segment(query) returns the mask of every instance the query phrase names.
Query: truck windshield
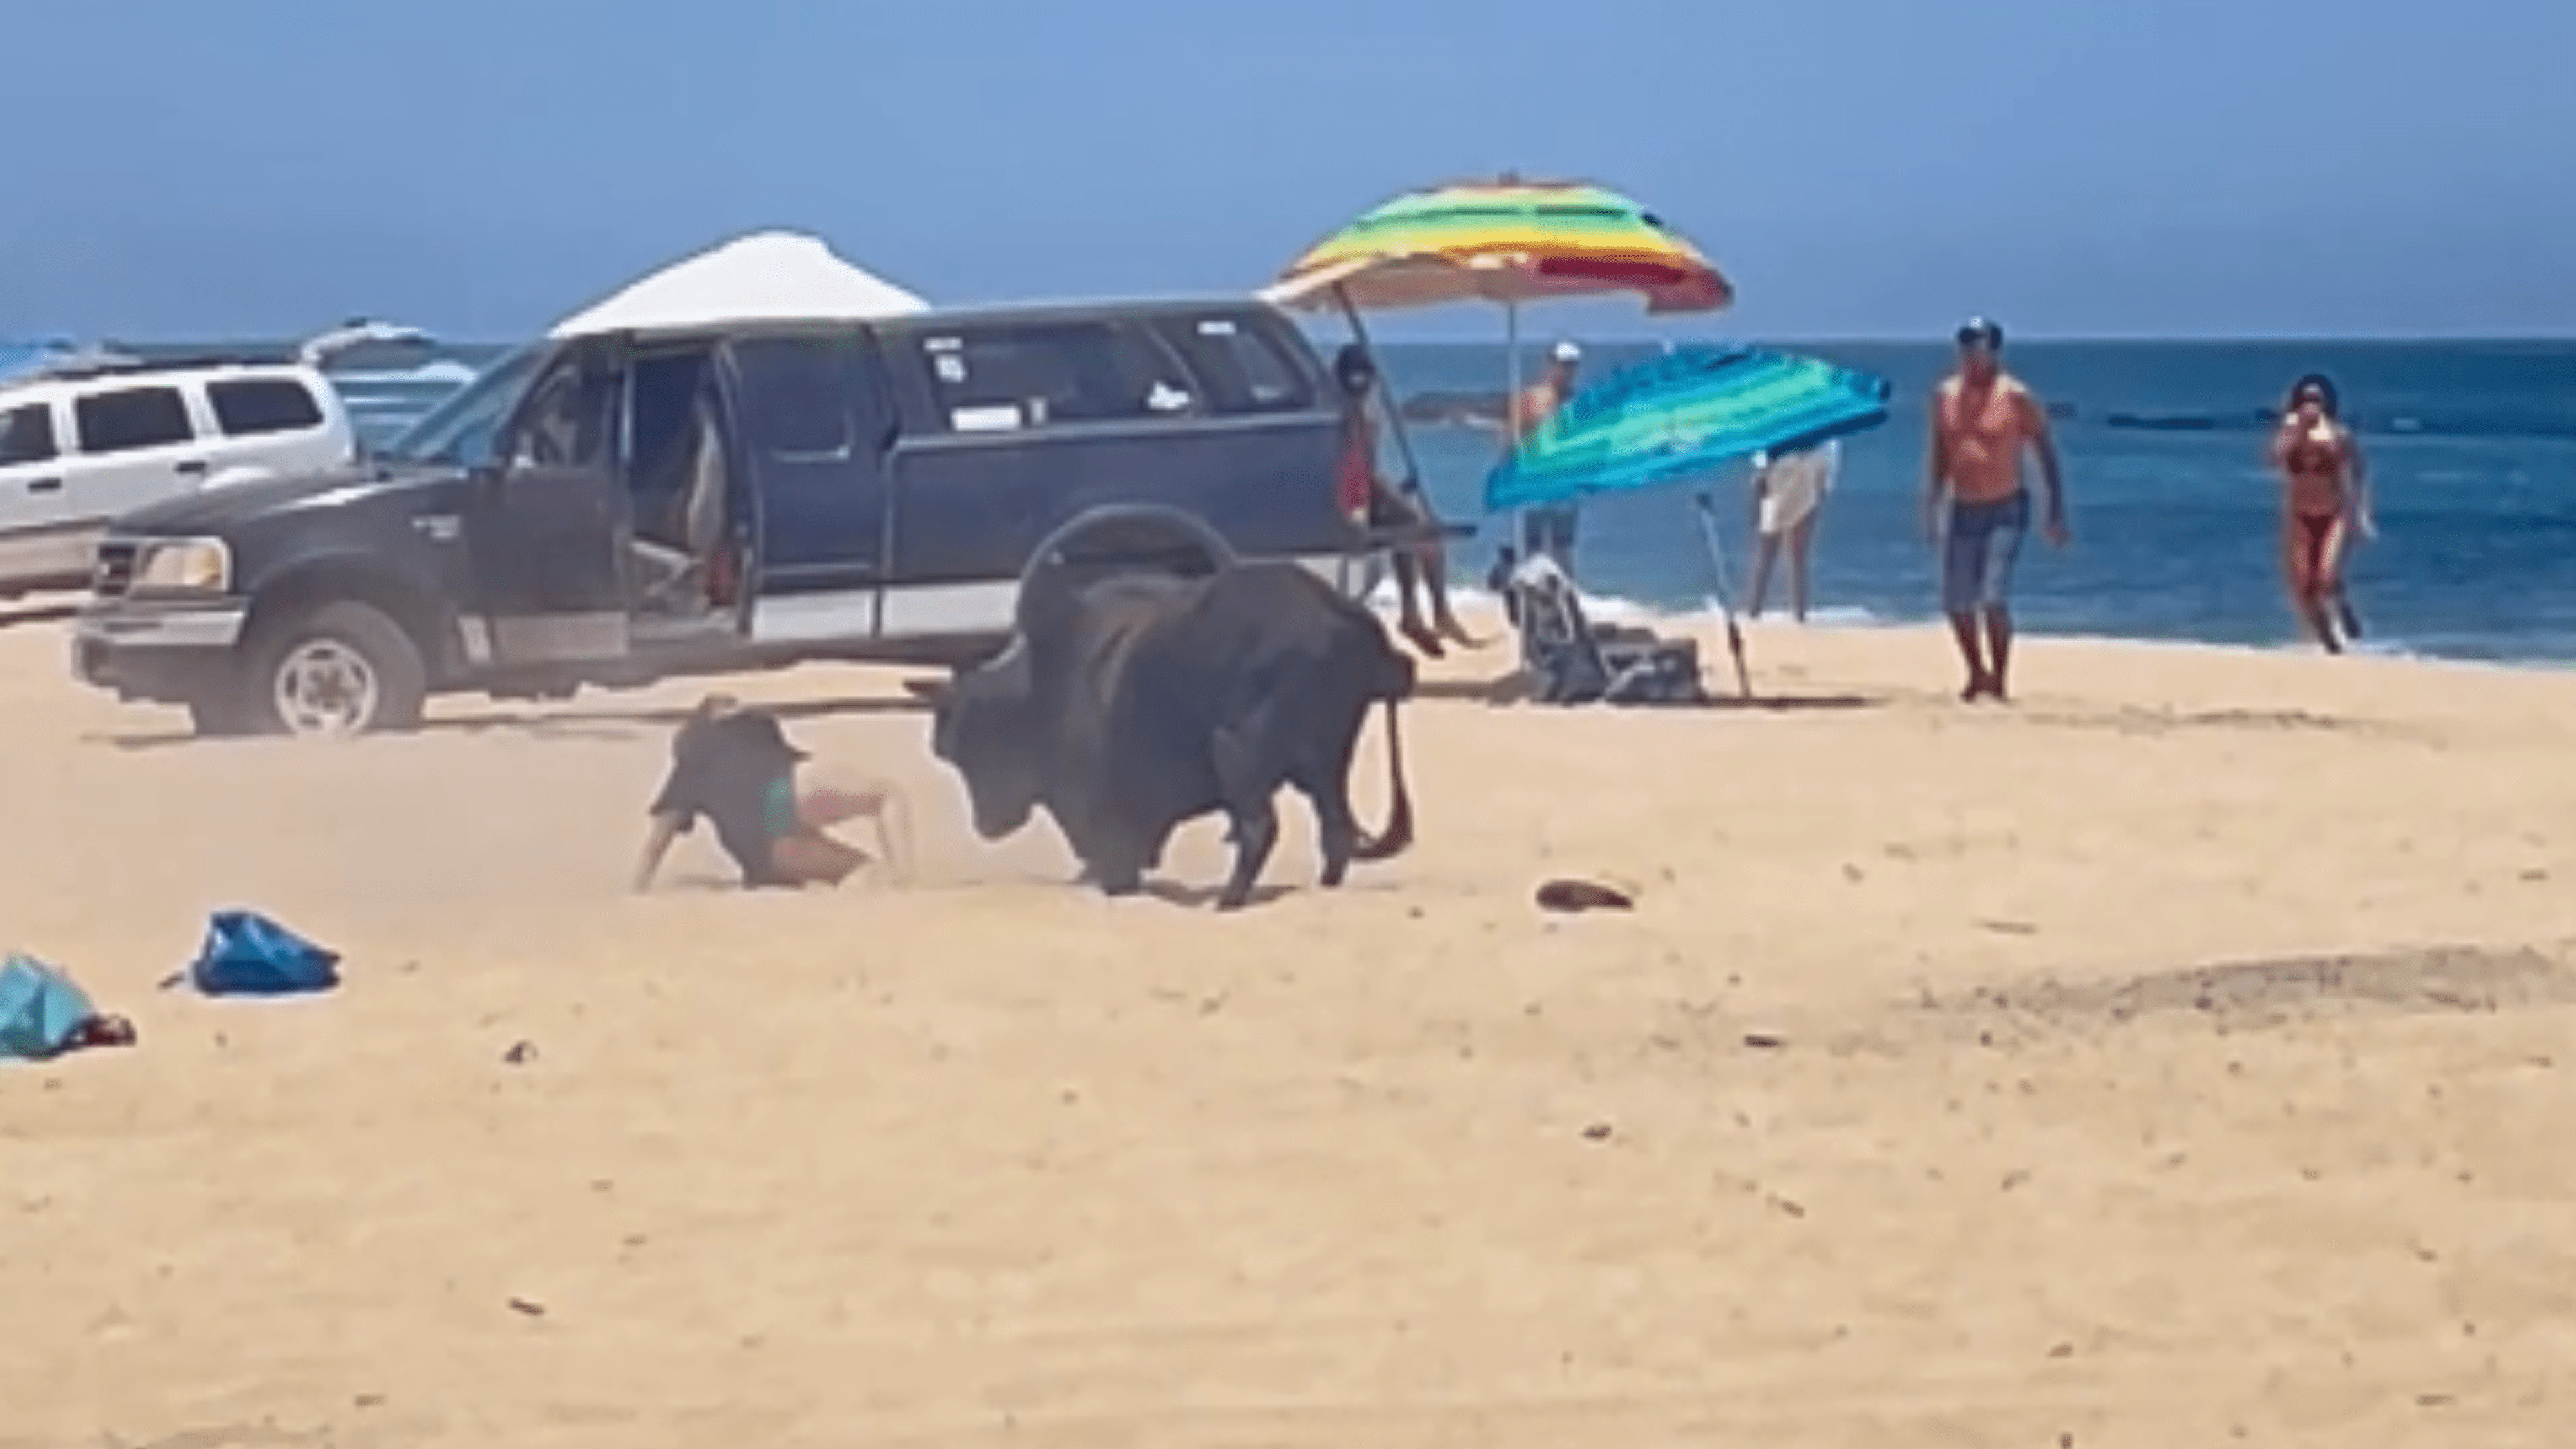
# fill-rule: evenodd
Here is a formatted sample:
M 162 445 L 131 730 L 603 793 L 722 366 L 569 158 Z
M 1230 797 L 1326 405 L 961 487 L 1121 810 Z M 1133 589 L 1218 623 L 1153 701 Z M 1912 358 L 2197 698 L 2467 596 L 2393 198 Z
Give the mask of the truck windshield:
M 518 400 L 530 378 L 552 349 L 538 342 L 522 346 L 505 355 L 382 447 L 381 453 L 392 458 L 473 466 L 488 461 L 495 430 Z

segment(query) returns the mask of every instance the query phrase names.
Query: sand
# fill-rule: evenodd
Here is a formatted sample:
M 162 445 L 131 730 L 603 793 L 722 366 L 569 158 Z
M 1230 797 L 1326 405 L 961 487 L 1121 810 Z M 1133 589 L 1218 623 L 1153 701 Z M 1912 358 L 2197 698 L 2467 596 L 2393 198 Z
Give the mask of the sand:
M 728 684 L 794 706 L 797 737 L 917 791 L 925 862 L 912 888 L 745 898 L 706 841 L 685 842 L 664 893 L 623 892 L 670 722 L 697 685 L 534 708 L 458 700 L 421 736 L 335 745 L 187 743 L 174 715 L 120 706 L 67 682 L 58 624 L 0 629 L 0 936 L 73 969 L 143 1040 L 0 1075 L 0 1445 L 707 1446 L 884 1444 L 1460 1446 L 2545 1445 L 2576 1421 L 2576 892 L 2576 678 L 2376 660 L 2035 641 L 2010 709 L 1958 705 L 1945 644 L 1923 631 L 1755 631 L 1755 669 L 1778 708 L 1686 714 L 1495 710 L 1468 697 L 1495 655 L 1452 670 L 1409 717 L 1422 843 L 1324 895 L 1297 811 L 1260 907 L 1229 918 L 1197 906 L 1225 860 L 1214 826 L 1194 827 L 1157 897 L 1110 903 L 1077 888 L 1051 835 L 982 846 L 892 674 L 817 668 Z M 215 907 L 260 907 L 349 955 L 341 991 L 296 1002 L 211 1002 L 161 990 Z M 1543 917 L 1532 887 L 1572 873 L 1632 883 L 1634 914 Z M 1374 731 L 1359 774 L 1365 817 L 1385 798 Z

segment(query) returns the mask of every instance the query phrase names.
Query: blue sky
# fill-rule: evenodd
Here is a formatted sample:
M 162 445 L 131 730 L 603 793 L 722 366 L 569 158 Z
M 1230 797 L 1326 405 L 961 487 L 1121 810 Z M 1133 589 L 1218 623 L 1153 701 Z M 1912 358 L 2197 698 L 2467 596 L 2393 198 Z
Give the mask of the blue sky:
M 2576 334 L 2576 5 L 2564 0 L 1994 0 L 1725 4 L 1710 0 L 1303 0 L 1294 6 L 1225 0 L 29 0 L 11 10 L 6 51 L 14 185 L 0 224 L 0 329 L 143 338 L 290 333 L 363 312 L 479 339 L 522 335 L 661 262 L 752 227 L 791 226 L 938 300 L 1251 288 L 1347 216 L 1408 185 L 1503 168 L 1583 176 L 1636 193 L 1709 249 L 1741 287 L 1735 312 L 1675 331 L 1777 337 L 1944 335 L 1962 312 L 1992 311 L 2021 336 Z M 1537 326 L 1595 334 L 1652 330 L 1630 309 L 1551 307 Z M 1492 317 L 1458 309 L 1385 320 L 1391 335 L 1492 336 Z

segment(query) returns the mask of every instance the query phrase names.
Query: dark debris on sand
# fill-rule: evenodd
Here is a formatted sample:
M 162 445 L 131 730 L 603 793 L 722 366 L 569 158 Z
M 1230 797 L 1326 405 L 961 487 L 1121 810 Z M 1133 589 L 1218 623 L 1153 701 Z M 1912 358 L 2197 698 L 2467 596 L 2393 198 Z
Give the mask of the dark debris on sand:
M 2526 1007 L 2576 1003 L 2576 971 L 2538 949 L 2450 947 L 2380 954 L 2263 959 L 2096 980 L 2062 981 L 2046 976 L 2006 985 L 1980 986 L 1949 998 L 1927 992 L 1916 1008 L 1920 1014 L 1966 1034 L 1988 1034 L 1998 1025 L 2076 1032 L 2114 1028 L 2147 1018 L 2195 1015 L 2229 1028 L 2265 1027 L 2328 1014 L 2416 1015 L 2489 1013 Z

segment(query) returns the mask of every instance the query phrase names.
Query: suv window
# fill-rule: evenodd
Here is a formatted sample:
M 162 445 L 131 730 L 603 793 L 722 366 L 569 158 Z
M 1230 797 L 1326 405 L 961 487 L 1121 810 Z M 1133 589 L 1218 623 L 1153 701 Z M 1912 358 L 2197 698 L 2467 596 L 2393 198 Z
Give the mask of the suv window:
M 57 451 L 50 404 L 34 403 L 0 411 L 0 466 L 44 462 L 57 457 Z
M 861 435 L 862 419 L 880 431 L 885 423 L 866 356 L 854 336 L 833 335 L 758 339 L 736 343 L 733 349 L 744 436 L 758 449 L 786 461 L 825 461 L 850 456 L 855 448 L 882 446 L 881 437 Z
M 300 431 L 319 427 L 324 421 L 323 411 L 302 382 L 291 378 L 219 379 L 208 384 L 208 398 L 222 432 L 231 437 L 249 437 Z
M 384 446 L 383 453 L 396 457 L 471 465 L 485 463 L 491 456 L 493 435 L 500 421 L 517 402 L 531 376 L 550 353 L 544 345 L 529 345 L 506 355 L 425 414 Z
M 505 455 L 513 466 L 564 467 L 593 467 L 611 463 L 622 378 L 590 357 L 570 354 L 538 382 L 510 424 Z
M 160 386 L 127 388 L 90 394 L 75 401 L 75 418 L 82 453 L 96 455 L 140 450 L 191 441 L 193 430 L 181 395 L 172 387 Z
M 1181 355 L 1205 386 L 1211 410 L 1223 416 L 1306 411 L 1315 405 L 1314 391 L 1305 373 L 1296 367 L 1277 338 L 1266 330 L 1235 317 L 1170 318 L 1157 325 L 1162 335 Z
M 985 329 L 923 335 L 919 342 L 940 419 L 951 432 L 978 432 L 1081 423 L 1141 421 L 1184 415 L 1198 410 L 1197 388 L 1177 359 L 1151 330 L 1139 324 L 1104 321 L 1074 321 L 1000 325 Z

